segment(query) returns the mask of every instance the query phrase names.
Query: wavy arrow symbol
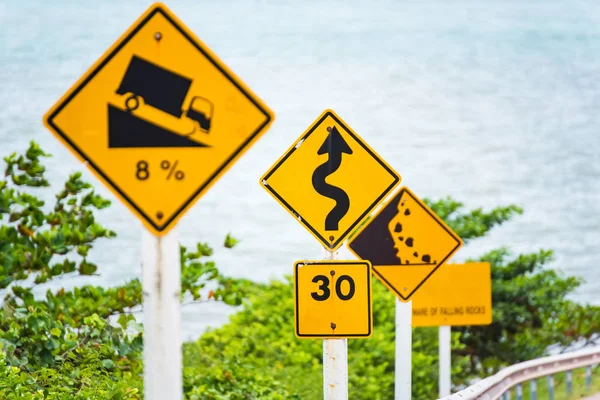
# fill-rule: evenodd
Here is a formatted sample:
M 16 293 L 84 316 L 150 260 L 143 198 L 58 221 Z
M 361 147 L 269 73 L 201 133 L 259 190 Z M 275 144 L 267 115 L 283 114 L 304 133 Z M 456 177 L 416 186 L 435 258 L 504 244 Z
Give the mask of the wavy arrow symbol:
M 335 127 L 328 128 L 329 134 L 320 148 L 317 153 L 320 155 L 325 154 L 329 155 L 328 160 L 316 168 L 312 176 L 312 183 L 315 190 L 321 195 L 332 199 L 336 201 L 336 205 L 328 214 L 325 221 L 325 231 L 334 231 L 338 230 L 339 221 L 345 216 L 349 209 L 350 201 L 347 193 L 340 188 L 328 184 L 325 180 L 328 176 L 336 172 L 340 166 L 342 161 L 342 153 L 353 154 L 352 150 Z

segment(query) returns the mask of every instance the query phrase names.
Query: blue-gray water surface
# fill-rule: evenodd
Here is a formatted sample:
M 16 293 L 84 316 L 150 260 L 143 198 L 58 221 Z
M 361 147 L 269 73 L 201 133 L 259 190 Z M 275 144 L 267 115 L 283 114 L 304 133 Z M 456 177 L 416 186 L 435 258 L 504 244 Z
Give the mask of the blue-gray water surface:
M 489 208 L 513 203 L 523 206 L 526 213 L 458 252 L 455 262 L 503 245 L 518 253 L 554 248 L 557 256 L 551 266 L 588 280 L 573 298 L 598 304 L 600 287 L 600 228 L 600 3 L 593 1 L 555 0 L 484 1 L 310 0 L 180 0 L 166 4 L 276 112 L 276 121 L 263 138 L 211 189 L 181 221 L 179 228 L 184 245 L 206 240 L 217 248 L 214 258 L 223 273 L 262 281 L 292 273 L 293 261 L 321 256 L 319 244 L 257 184 L 258 178 L 326 107 L 334 109 L 403 176 L 403 182 L 421 196 L 434 198 L 449 195 L 471 207 Z M 0 0 L 0 148 L 2 155 L 25 149 L 32 138 L 54 155 L 47 163 L 54 190 L 74 171 L 85 169 L 40 123 L 43 114 L 151 3 L 146 1 Z M 90 256 L 101 268 L 101 277 L 56 281 L 54 288 L 85 283 L 116 284 L 140 275 L 140 223 L 107 189 L 97 188 L 115 204 L 98 215 L 100 220 L 119 234 L 117 239 L 99 243 Z M 183 330 L 186 338 L 197 337 L 205 327 L 227 321 L 228 307 L 203 304 L 183 307 Z M 220 246 L 228 231 L 242 241 L 230 251 Z M 98 183 L 88 170 L 84 177 Z

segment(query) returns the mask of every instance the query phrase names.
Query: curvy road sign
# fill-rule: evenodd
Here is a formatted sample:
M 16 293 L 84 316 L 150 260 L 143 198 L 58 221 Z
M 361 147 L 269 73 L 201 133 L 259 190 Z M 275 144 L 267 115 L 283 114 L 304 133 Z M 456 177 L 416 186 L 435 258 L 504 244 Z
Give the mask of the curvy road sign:
M 292 145 L 277 161 L 260 180 L 261 185 L 326 248 L 332 251 L 340 247 L 347 236 L 401 181 L 401 177 L 338 116 L 331 110 L 326 110 Z

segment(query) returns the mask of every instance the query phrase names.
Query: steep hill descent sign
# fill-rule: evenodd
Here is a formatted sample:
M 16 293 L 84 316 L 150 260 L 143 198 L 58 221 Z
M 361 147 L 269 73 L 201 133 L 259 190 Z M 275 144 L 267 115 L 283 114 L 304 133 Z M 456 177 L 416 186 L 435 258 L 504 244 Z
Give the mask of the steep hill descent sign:
M 408 301 L 421 285 L 462 246 L 462 240 L 441 219 L 407 188 L 403 188 L 361 227 L 354 237 L 348 241 L 348 247 L 358 258 L 371 261 L 373 270 L 382 282 L 403 301 Z
M 267 129 L 275 117 L 263 102 L 163 4 L 155 3 L 143 14 L 48 112 L 44 118 L 45 125 L 117 195 L 154 234 L 164 235 L 177 221 Z
M 338 116 L 331 110 L 326 110 L 292 145 L 267 172 L 260 180 L 261 185 L 327 249 L 334 250 L 338 248 L 346 237 L 368 214 L 377 205 L 395 188 L 402 178 Z

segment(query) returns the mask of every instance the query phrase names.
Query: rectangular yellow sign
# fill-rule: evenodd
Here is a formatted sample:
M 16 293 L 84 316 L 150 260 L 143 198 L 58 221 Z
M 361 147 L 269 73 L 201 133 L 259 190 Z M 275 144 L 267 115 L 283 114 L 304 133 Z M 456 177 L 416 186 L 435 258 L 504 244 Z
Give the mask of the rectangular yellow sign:
M 448 264 L 438 269 L 413 297 L 413 304 L 412 325 L 416 327 L 433 326 L 454 326 L 487 325 L 491 324 L 492 318 L 491 265 L 486 262 L 473 262 L 462 264 Z
M 320 261 L 299 261 L 295 263 L 294 271 L 295 279 L 295 333 L 298 338 L 366 338 L 371 336 L 373 328 L 371 284 L 371 264 L 367 261 L 343 261 L 324 260 Z

